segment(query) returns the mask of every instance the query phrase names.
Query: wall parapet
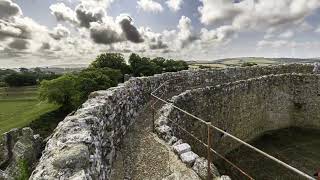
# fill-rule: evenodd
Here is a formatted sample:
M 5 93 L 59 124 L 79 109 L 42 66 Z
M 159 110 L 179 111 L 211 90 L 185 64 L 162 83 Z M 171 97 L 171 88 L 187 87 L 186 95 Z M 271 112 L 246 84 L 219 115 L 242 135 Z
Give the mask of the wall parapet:
M 268 131 L 294 126 L 308 128 L 320 128 L 320 75 L 312 74 L 306 74 L 288 73 L 286 74 L 269 75 L 226 83 L 218 85 L 190 90 L 172 98 L 171 102 L 176 106 L 208 122 L 245 141 L 249 141 L 259 136 Z M 174 108 L 168 108 L 168 106 L 164 106 L 162 111 L 166 112 L 163 117 L 158 119 L 158 126 L 165 124 L 163 120 L 168 118 L 189 131 L 204 142 L 207 140 L 206 127 L 202 125 L 199 121 Z M 220 154 L 226 154 L 241 145 L 228 137 L 224 138 L 218 131 L 213 134 L 214 138 L 212 144 Z M 167 123 L 171 128 L 172 132 L 171 136 L 175 136 L 184 140 L 195 147 L 195 151 L 202 155 L 206 153 L 204 148 L 198 142 L 193 140 L 185 133 L 173 124 Z
M 76 179 L 80 178 L 91 179 L 110 179 L 111 166 L 115 156 L 118 146 L 131 124 L 134 123 L 135 118 L 150 99 L 150 93 L 156 88 L 166 81 L 179 78 L 167 85 L 158 92 L 164 94 L 167 99 L 186 90 L 198 87 L 211 86 L 223 83 L 228 82 L 271 74 L 279 74 L 294 72 L 298 72 L 305 73 L 312 72 L 313 66 L 300 64 L 290 64 L 286 65 L 261 67 L 233 68 L 220 70 L 189 70 L 172 73 L 166 73 L 149 77 L 132 78 L 128 81 L 108 90 L 94 92 L 90 95 L 88 100 L 73 114 L 66 117 L 57 127 L 51 136 L 48 142 L 38 165 L 29 179 Z

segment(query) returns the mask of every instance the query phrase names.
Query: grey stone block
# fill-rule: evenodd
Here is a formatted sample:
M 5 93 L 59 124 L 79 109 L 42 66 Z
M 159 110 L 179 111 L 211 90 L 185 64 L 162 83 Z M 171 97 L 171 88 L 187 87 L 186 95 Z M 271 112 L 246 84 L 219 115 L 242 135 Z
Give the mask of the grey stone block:
M 180 157 L 183 163 L 187 164 L 189 167 L 193 167 L 192 166 L 197 158 L 199 158 L 199 156 L 193 152 L 191 151 L 184 153 L 180 155 Z
M 173 149 L 176 154 L 180 155 L 187 152 L 191 151 L 191 146 L 189 144 L 185 143 L 181 144 L 178 145 L 174 146 L 173 145 Z

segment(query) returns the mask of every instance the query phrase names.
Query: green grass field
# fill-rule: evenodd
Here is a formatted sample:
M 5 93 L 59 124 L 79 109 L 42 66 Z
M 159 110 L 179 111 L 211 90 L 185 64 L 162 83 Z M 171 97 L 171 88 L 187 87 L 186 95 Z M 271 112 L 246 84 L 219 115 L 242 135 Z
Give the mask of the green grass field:
M 37 87 L 31 86 L 30 87 L 8 88 L 0 88 L 0 134 L 1 134 L 13 128 L 18 128 L 26 126 L 31 122 L 37 119 L 42 115 L 58 109 L 60 107 L 57 105 L 39 101 L 38 96 L 38 92 Z

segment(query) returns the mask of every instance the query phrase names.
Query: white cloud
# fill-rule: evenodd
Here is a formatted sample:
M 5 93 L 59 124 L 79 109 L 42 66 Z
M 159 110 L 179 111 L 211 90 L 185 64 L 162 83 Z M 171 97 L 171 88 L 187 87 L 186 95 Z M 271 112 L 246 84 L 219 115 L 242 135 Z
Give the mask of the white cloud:
M 32 19 L 28 17 L 22 17 L 20 18 L 16 18 L 14 22 L 13 23 L 15 27 L 19 27 L 22 33 L 21 32 L 20 37 L 25 37 L 23 38 L 28 39 L 28 43 L 27 50 L 29 52 L 34 52 L 38 50 L 42 45 L 45 42 L 50 43 L 52 39 L 49 34 L 49 31 L 47 27 L 39 24 Z
M 219 21 L 229 21 L 234 19 L 236 15 L 240 14 L 241 13 L 241 9 L 235 7 L 233 1 L 229 0 L 199 0 L 201 1 L 203 5 L 198 8 L 199 11 L 201 15 L 201 22 L 206 25 L 213 24 Z
M 14 24 L 10 22 L 5 21 L 0 19 L 0 39 L 4 39 L 8 37 L 21 37 L 22 39 L 23 33 L 22 35 L 22 30 Z
M 70 22 L 72 19 L 72 23 L 80 27 L 84 27 L 88 29 L 90 35 L 86 38 L 92 39 L 96 43 L 100 44 L 109 45 L 116 43 L 123 42 L 128 40 L 134 43 L 139 43 L 143 42 L 143 39 L 139 33 L 137 29 L 133 24 L 132 18 L 128 15 L 123 14 L 117 17 L 115 22 L 114 17 L 107 16 L 105 9 L 98 5 L 99 3 L 110 4 L 114 1 L 112 0 L 91 0 L 87 1 L 83 0 L 75 7 L 75 12 L 71 9 L 67 7 L 62 3 L 55 4 L 50 7 L 53 13 L 56 17 L 62 21 Z M 83 31 L 81 28 L 78 30 Z M 53 38 L 55 38 L 53 33 Z
M 216 26 L 216 28 L 211 30 L 203 29 L 201 33 L 201 39 L 202 43 L 215 42 L 229 42 L 231 38 L 236 36 L 238 32 L 266 32 L 263 39 L 269 39 L 275 37 L 277 32 L 279 38 L 287 39 L 293 37 L 296 31 L 299 32 L 303 32 L 308 31 L 313 28 L 306 20 L 307 17 L 320 8 L 320 0 L 271 0 L 243 0 L 236 3 L 232 0 L 199 0 L 203 3 L 198 9 L 200 16 L 200 21 L 204 24 L 210 26 Z M 263 40 L 256 44 L 260 47 L 279 47 L 289 42 L 282 40 L 273 41 Z
M 134 25 L 133 20 L 130 16 L 131 15 L 125 14 L 120 14 L 116 19 L 117 23 L 119 24 L 126 39 L 134 43 L 142 43 L 144 40 L 138 30 Z
M 30 18 L 26 17 L 16 17 L 9 21 L 5 21 L 0 19 L 0 36 L 3 38 L 13 38 L 39 40 L 43 39 L 44 37 L 48 37 L 48 31 L 47 27 L 41 25 L 36 22 Z
M 120 42 L 125 40 L 126 39 L 122 36 L 121 35 L 121 31 L 116 24 L 113 23 L 113 21 L 109 23 L 102 23 L 102 24 L 95 22 L 91 23 L 90 31 L 90 35 L 94 42 L 100 44 L 110 44 Z
M 239 0 L 235 4 L 233 0 L 199 0 L 203 3 L 199 9 L 200 15 L 200 21 L 207 26 L 196 33 L 197 28 L 193 28 L 191 19 L 185 16 L 181 17 L 175 28 L 171 29 L 154 31 L 147 27 L 137 27 L 130 15 L 121 15 L 116 18 L 107 14 L 108 9 L 117 0 L 63 0 L 66 4 L 60 2 L 50 6 L 50 11 L 58 21 L 68 22 L 73 25 L 62 23 L 51 29 L 41 25 L 29 18 L 23 16 L 20 7 L 11 0 L 0 0 L 0 58 L 5 59 L 4 56 L 15 56 L 14 61 L 30 64 L 44 64 L 44 65 L 74 62 L 88 62 L 98 54 L 104 52 L 119 52 L 127 54 L 131 52 L 138 52 L 148 56 L 163 56 L 175 58 L 200 59 L 234 56 L 247 54 L 254 55 L 253 49 L 257 47 L 265 54 L 269 55 L 276 51 L 287 53 L 289 48 L 301 48 L 298 52 L 312 55 L 317 54 L 320 43 L 306 42 L 301 38 L 303 42 L 296 42 L 291 39 L 295 34 L 299 35 L 308 31 L 308 33 L 320 32 L 320 28 L 313 28 L 313 19 L 306 21 L 306 17 L 313 13 L 320 7 L 319 0 Z M 162 3 L 174 12 L 180 10 L 184 2 L 183 0 L 137 0 L 137 8 L 147 12 L 158 13 L 165 11 Z M 241 37 L 241 33 L 247 31 L 256 35 L 261 32 L 266 32 L 265 39 L 252 46 Z M 10 12 L 1 10 L 1 2 L 5 2 L 8 9 L 12 8 Z M 239 37 L 240 41 L 234 44 L 229 43 L 234 37 Z M 248 39 L 258 41 L 254 35 Z M 314 53 L 309 49 L 316 49 Z M 246 44 L 242 48 L 241 43 Z
M 28 49 L 29 43 L 29 41 L 24 39 L 17 39 L 19 38 L 15 39 L 11 42 L 8 44 L 8 47 L 19 50 L 23 50 Z
M 9 18 L 13 16 L 20 15 L 22 15 L 22 12 L 19 6 L 15 3 L 14 3 L 10 0 L 0 0 L 0 19 L 4 19 Z
M 294 32 L 290 30 L 288 30 L 284 32 L 278 35 L 280 36 L 277 37 L 282 38 L 287 38 L 285 39 L 292 38 L 294 36 Z
M 257 43 L 258 48 L 265 47 L 279 48 L 282 47 L 287 46 L 291 43 L 289 41 L 283 40 L 278 40 L 272 41 L 262 40 Z
M 58 24 L 53 30 L 50 34 L 51 37 L 57 40 L 61 40 L 60 39 L 68 37 L 70 35 L 70 31 L 65 27 L 60 24 Z
M 80 0 L 83 5 L 89 8 L 96 8 L 98 7 L 106 9 L 110 7 L 113 2 L 117 0 Z
M 259 0 L 261 1 L 245 0 L 239 2 L 234 4 L 232 0 L 201 0 L 203 5 L 199 9 L 201 16 L 201 22 L 207 25 L 215 24 L 220 21 L 233 25 L 235 28 L 243 30 L 263 30 L 267 28 L 278 28 L 283 26 L 297 24 L 305 22 L 303 20 L 313 12 L 320 7 L 320 0 Z
M 80 26 L 83 27 L 89 28 L 91 22 L 99 22 L 101 23 L 106 15 L 105 9 L 99 7 L 99 6 L 95 8 L 88 8 L 84 5 L 83 4 L 79 4 L 75 9 L 76 16 Z
M 216 29 L 210 30 L 210 31 L 205 28 L 204 27 L 201 31 L 201 37 L 200 35 L 201 42 L 207 44 L 207 43 L 218 42 L 230 41 L 231 38 L 234 37 L 235 33 L 235 29 L 231 26 L 229 25 L 225 25 L 227 26 L 222 26 Z
M 153 32 L 150 28 L 146 27 L 140 27 L 139 30 L 140 33 L 143 37 L 145 41 L 144 42 L 146 43 L 142 43 L 142 49 L 146 50 L 149 49 L 151 54 L 152 52 L 165 53 L 170 53 L 181 52 L 185 49 L 191 49 L 196 46 L 198 39 L 199 41 L 199 37 L 194 31 L 192 25 L 191 19 L 185 16 L 182 16 L 179 21 L 176 29 L 169 30 L 165 30 L 160 33 Z
M 275 36 L 271 33 L 268 33 L 268 32 L 264 35 L 263 39 L 270 39 L 274 37 Z
M 181 48 L 183 48 L 190 44 L 192 42 L 196 40 L 197 38 L 192 31 L 193 29 L 190 18 L 186 17 L 187 16 L 182 16 L 179 21 L 179 23 L 177 27 L 179 30 L 177 37 Z
M 69 63 L 89 62 L 94 57 L 101 52 L 105 52 L 108 48 L 107 46 L 98 44 L 91 40 L 90 34 L 90 30 L 83 28 L 75 29 L 71 35 L 70 31 L 67 28 L 59 24 L 50 31 L 47 27 L 39 24 L 29 17 L 23 17 L 21 13 L 12 14 L 10 18 L 0 19 L 0 37 L 1 41 L 0 54 L 0 59 L 4 59 L 6 61 L 3 61 L 8 67 L 13 66 L 25 66 L 46 65 Z M 116 32 L 116 37 L 120 37 L 121 41 L 127 39 L 123 39 L 121 27 L 110 17 L 104 17 L 100 20 L 104 22 L 93 22 L 93 28 L 98 27 L 96 31 L 93 34 L 100 31 L 105 32 L 109 29 L 113 30 L 106 33 L 102 40 L 108 41 L 107 38 L 113 35 L 109 32 Z M 79 25 L 75 12 L 70 8 L 63 4 L 59 4 L 59 3 L 51 6 L 52 13 L 61 21 L 72 22 L 72 24 Z M 95 8 L 94 8 L 89 11 L 94 12 Z M 19 10 L 21 8 L 17 6 Z
M 303 22 L 298 26 L 297 31 L 300 32 L 305 32 L 314 30 L 314 27 L 312 25 L 305 21 L 306 22 Z
M 161 34 L 162 33 L 157 33 L 153 32 L 150 28 L 146 28 L 142 27 L 138 29 L 140 30 L 139 31 L 144 38 L 146 43 L 147 44 L 149 49 L 154 50 L 164 49 L 168 48 L 168 45 L 164 38 L 165 35 Z
M 5 21 L 0 19 L 0 37 L 3 43 L 3 47 L 0 54 L 2 53 L 9 57 L 20 56 L 26 57 L 29 54 L 40 56 L 45 59 L 49 59 L 52 54 L 60 55 L 63 54 L 74 54 L 75 56 L 79 56 L 79 51 L 84 50 L 78 47 L 81 46 L 75 47 L 75 43 L 71 46 L 74 48 L 70 48 L 69 40 L 73 38 L 82 39 L 76 36 L 70 37 L 70 32 L 65 26 L 59 25 L 52 30 L 50 30 L 45 26 L 41 25 L 32 19 L 28 17 L 19 16 L 15 16 Z M 85 44 L 90 44 L 87 39 Z
M 48 8 L 51 10 L 51 14 L 55 16 L 58 21 L 66 21 L 72 23 L 77 23 L 76 16 L 75 12 L 69 7 L 68 7 L 63 3 L 56 3 L 58 4 L 53 4 Z
M 314 57 L 312 58 L 319 56 L 318 50 L 320 47 L 320 43 L 317 41 L 299 41 L 301 42 L 290 40 L 273 40 L 268 41 L 262 40 L 257 43 L 257 50 L 260 51 L 265 51 L 262 53 L 266 53 L 273 52 L 275 57 L 296 57 L 294 58 L 301 57 L 307 58 L 310 57 Z
M 167 5 L 171 10 L 176 12 L 176 11 L 180 10 L 183 3 L 183 0 L 167 0 L 166 3 Z
M 138 8 L 144 10 L 144 11 L 149 12 L 158 13 L 163 11 L 163 8 L 161 4 L 155 1 L 151 0 L 138 0 L 137 2 Z

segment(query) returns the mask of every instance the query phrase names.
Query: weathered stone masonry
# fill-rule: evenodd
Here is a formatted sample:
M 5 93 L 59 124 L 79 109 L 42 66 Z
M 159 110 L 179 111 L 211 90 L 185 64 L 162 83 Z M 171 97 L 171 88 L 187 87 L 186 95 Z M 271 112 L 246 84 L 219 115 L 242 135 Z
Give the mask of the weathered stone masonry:
M 42 142 L 42 138 L 38 135 L 34 135 L 32 129 L 30 128 L 17 129 L 16 128 L 7 132 L 0 136 L 0 180 L 7 179 L 19 179 L 21 174 L 25 171 L 32 171 L 37 164 L 37 160 L 41 154 Z
M 198 87 L 211 86 L 228 82 L 271 74 L 279 74 L 296 72 L 301 73 L 308 73 L 312 71 L 313 66 L 309 65 L 303 65 L 293 64 L 268 67 L 236 68 L 220 70 L 203 70 L 183 71 L 175 73 L 167 73 L 150 77 L 133 78 L 117 87 L 109 89 L 105 91 L 99 91 L 92 93 L 86 103 L 72 115 L 68 116 L 58 126 L 48 142 L 38 165 L 29 179 L 110 179 L 111 165 L 116 153 L 116 149 L 128 129 L 142 108 L 150 99 L 150 93 L 167 80 L 172 80 L 169 84 L 160 89 L 158 93 L 160 94 L 164 93 L 165 97 L 169 98 L 191 88 Z
M 191 113 L 236 136 L 245 141 L 249 141 L 261 135 L 266 131 L 279 129 L 294 126 L 308 128 L 320 128 L 320 75 L 310 74 L 303 74 L 289 73 L 291 74 L 270 75 L 213 86 L 204 88 L 200 88 L 185 92 L 173 98 L 173 103 L 177 106 Z M 172 119 L 186 129 L 187 129 L 205 142 L 206 142 L 206 128 L 200 122 L 185 114 L 173 108 L 167 108 L 166 117 L 162 117 Z M 213 147 L 222 154 L 226 154 L 240 145 L 240 144 L 228 137 L 221 137 L 221 133 L 214 131 Z M 205 149 L 195 141 L 180 130 L 176 126 L 172 126 L 173 135 L 178 137 L 193 145 L 195 151 L 201 154 L 206 154 Z

